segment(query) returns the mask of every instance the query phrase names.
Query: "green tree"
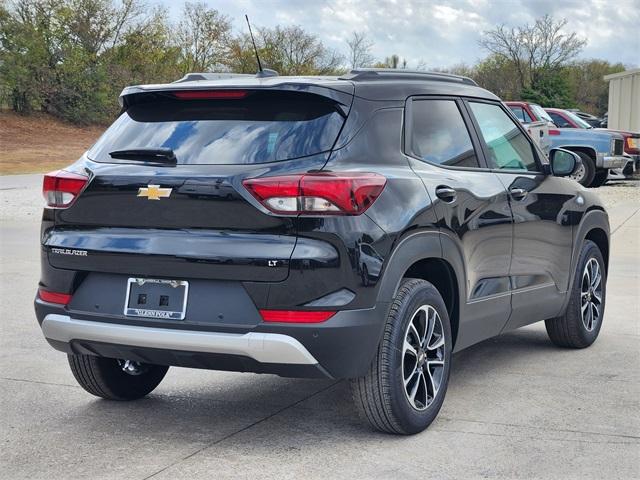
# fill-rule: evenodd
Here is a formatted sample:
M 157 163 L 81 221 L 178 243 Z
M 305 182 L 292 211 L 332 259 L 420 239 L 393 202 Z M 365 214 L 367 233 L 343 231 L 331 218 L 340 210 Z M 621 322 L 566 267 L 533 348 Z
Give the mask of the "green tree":
M 182 53 L 179 46 L 173 43 L 172 31 L 167 16 L 166 9 L 156 9 L 148 19 L 142 24 L 123 35 L 122 42 L 107 52 L 102 60 L 108 67 L 108 71 L 111 82 L 119 88 L 132 84 L 156 83 L 169 82 L 177 79 L 183 74 L 181 65 Z
M 124 38 L 143 26 L 146 18 L 142 13 L 142 3 L 138 0 L 123 0 L 117 4 L 110 0 L 18 0 L 2 10 L 0 17 L 0 83 L 14 111 L 27 113 L 34 109 L 39 109 L 76 123 L 106 122 L 117 112 L 117 96 L 114 91 L 123 87 L 110 76 L 109 53 L 122 44 Z
M 51 14 L 59 9 L 61 2 L 55 1 L 22 0 L 15 3 L 11 10 L 4 6 L 0 7 L 0 83 L 6 99 L 15 112 L 28 113 L 40 107 L 52 90 L 56 81 L 55 69 L 61 60 L 62 54 L 60 46 L 61 28 L 56 16 Z
M 564 68 L 558 68 L 545 71 L 538 71 L 535 79 L 530 87 L 525 87 L 521 93 L 521 99 L 527 101 L 539 104 L 544 107 L 567 108 L 575 107 L 575 103 L 571 94 L 571 89 Z
M 582 110 L 597 115 L 601 115 L 608 110 L 608 82 L 604 81 L 603 77 L 609 74 L 621 72 L 625 70 L 624 64 L 619 63 L 613 64 L 604 60 L 592 59 L 573 62 L 564 69 L 570 88 L 572 97 L 576 106 Z

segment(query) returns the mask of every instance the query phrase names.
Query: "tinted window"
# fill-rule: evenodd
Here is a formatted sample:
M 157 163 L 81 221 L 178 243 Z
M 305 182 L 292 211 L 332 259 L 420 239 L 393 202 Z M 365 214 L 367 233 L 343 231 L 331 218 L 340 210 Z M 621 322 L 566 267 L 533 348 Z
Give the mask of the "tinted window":
M 534 171 L 538 170 L 532 145 L 526 136 L 500 106 L 491 104 L 470 102 L 470 106 L 480 128 L 482 136 L 489 150 L 489 156 L 487 160 L 490 168 L 527 170 Z
M 214 100 L 179 100 L 157 96 L 151 101 L 131 106 L 114 123 L 88 152 L 89 158 L 102 162 L 111 162 L 109 151 L 142 148 L 172 148 L 180 164 L 242 164 L 261 163 L 302 157 L 330 150 L 337 137 L 344 120 L 332 102 L 318 95 L 284 92 L 252 92 L 244 99 Z
M 517 106 L 510 106 L 511 111 L 512 111 L 519 120 L 525 123 L 529 123 L 532 122 L 531 118 L 527 112 L 525 111 L 523 107 Z
M 520 121 L 524 122 L 524 113 L 522 107 L 510 106 L 509 108 Z
M 572 126 L 569 122 L 560 115 L 556 113 L 552 112 L 548 112 L 553 122 L 557 127 L 564 128 L 571 128 Z
M 580 128 L 587 129 L 589 129 L 593 128 L 592 126 L 576 114 L 572 112 L 568 111 L 565 111 L 566 115 Z
M 543 108 L 536 104 L 529 104 L 529 106 L 533 112 L 538 118 L 538 120 L 545 120 L 549 122 L 553 121 L 552 120 L 551 118 Z
M 412 103 L 413 121 L 411 140 L 411 149 L 414 155 L 426 161 L 442 165 L 464 167 L 479 167 L 478 161 L 467 129 L 456 102 L 452 100 L 417 100 Z

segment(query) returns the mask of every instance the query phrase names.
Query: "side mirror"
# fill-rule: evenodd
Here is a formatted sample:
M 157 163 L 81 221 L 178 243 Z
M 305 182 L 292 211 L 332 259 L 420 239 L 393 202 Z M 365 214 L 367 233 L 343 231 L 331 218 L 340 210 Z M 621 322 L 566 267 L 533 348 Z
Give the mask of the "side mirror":
M 553 175 L 561 177 L 571 175 L 582 163 L 580 156 L 573 152 L 562 148 L 554 148 L 550 150 L 549 155 L 551 170 Z

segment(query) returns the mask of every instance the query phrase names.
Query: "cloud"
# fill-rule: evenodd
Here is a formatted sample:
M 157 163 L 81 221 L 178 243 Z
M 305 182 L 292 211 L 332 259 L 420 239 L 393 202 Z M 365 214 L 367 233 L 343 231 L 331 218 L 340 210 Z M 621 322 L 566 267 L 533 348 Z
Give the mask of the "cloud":
M 567 30 L 576 32 L 588 42 L 580 58 L 600 58 L 633 66 L 640 65 L 640 28 L 640 0 L 560 0 L 284 0 L 207 0 L 208 4 L 233 19 L 235 28 L 245 30 L 244 13 L 248 14 L 253 25 L 270 27 L 280 24 L 296 24 L 317 35 L 329 47 L 346 52 L 345 39 L 354 31 L 365 31 L 375 43 L 373 53 L 378 60 L 395 53 L 407 59 L 410 67 L 422 63 L 432 68 L 449 66 L 459 63 L 471 64 L 487 55 L 477 44 L 483 31 L 502 23 L 514 26 L 530 22 L 547 13 L 568 20 Z M 155 0 L 168 7 L 174 16 L 178 16 L 182 2 L 171 0 Z

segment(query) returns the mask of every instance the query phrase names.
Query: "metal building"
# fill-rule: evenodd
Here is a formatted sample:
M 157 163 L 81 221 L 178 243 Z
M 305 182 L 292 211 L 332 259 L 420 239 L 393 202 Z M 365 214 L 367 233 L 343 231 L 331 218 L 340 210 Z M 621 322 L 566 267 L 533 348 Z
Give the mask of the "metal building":
M 604 80 L 609 82 L 608 117 L 608 128 L 637 132 L 640 132 L 640 68 L 630 70 L 605 76 Z

